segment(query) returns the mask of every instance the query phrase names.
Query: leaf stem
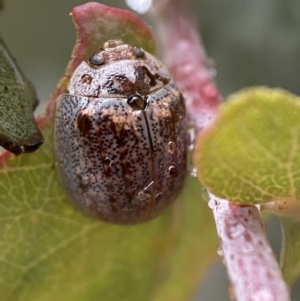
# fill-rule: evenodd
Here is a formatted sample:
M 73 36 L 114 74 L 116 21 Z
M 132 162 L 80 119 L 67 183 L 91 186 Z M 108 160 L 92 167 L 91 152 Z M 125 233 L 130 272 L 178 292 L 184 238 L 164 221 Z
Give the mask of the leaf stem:
M 210 193 L 209 205 L 213 212 L 216 223 L 220 244 L 220 249 L 225 262 L 236 300 L 243 301 L 285 301 L 290 300 L 289 295 L 289 290 L 282 277 L 281 271 L 265 234 L 265 227 L 258 208 L 254 206 L 240 206 L 219 198 Z

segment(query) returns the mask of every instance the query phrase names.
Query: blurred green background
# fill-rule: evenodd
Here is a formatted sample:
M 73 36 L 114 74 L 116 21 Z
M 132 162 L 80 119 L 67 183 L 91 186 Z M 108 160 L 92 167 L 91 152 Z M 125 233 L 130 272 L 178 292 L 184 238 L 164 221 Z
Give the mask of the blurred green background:
M 265 85 L 273 87 L 282 87 L 300 96 L 300 0 L 255 0 L 249 1 L 223 0 L 204 0 L 200 1 L 189 1 L 202 34 L 202 39 L 213 66 L 217 71 L 216 81 L 224 97 L 242 88 L 257 85 Z M 29 79 L 35 84 L 41 104 L 39 108 L 39 112 L 43 111 L 45 104 L 63 73 L 68 62 L 75 42 L 75 31 L 69 13 L 74 6 L 82 4 L 87 1 L 71 0 L 66 1 L 58 0 L 45 1 L 37 0 L 5 0 L 5 8 L 0 15 L 0 32 L 21 67 Z M 229 301 L 227 290 L 228 285 L 225 268 L 219 260 L 210 270 L 201 285 L 194 301 Z M 277 219 L 271 218 L 268 227 L 268 233 L 272 245 L 278 254 L 280 246 L 280 229 Z M 300 300 L 300 281 L 298 281 L 292 291 L 292 301 Z M 125 1 L 100 1 L 104 4 L 126 8 Z

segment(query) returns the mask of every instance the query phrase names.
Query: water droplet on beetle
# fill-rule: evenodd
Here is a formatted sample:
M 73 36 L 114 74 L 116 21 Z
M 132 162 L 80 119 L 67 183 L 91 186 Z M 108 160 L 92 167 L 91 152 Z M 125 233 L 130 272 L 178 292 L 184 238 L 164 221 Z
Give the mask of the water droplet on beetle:
M 109 157 L 105 157 L 105 159 L 103 161 L 103 166 L 106 173 L 106 175 L 110 175 L 113 162 L 111 158 Z
M 101 55 L 97 54 L 95 54 L 91 56 L 89 60 L 89 63 L 96 66 L 100 66 L 104 64 L 105 63 L 104 59 Z
M 168 144 L 168 149 L 169 153 L 173 154 L 176 148 L 176 143 L 173 141 L 169 141 Z
M 172 178 L 173 178 L 177 177 L 179 172 L 178 171 L 177 167 L 175 165 L 171 165 L 167 168 L 168 176 Z
M 110 168 L 112 164 L 112 159 L 109 157 L 105 157 L 104 162 L 104 164 L 109 166 Z
M 156 194 L 156 202 L 157 202 L 161 201 L 162 197 L 162 193 L 160 192 Z
M 134 110 L 143 110 L 145 109 L 147 105 L 147 101 L 146 101 L 145 97 L 139 96 L 141 95 L 135 95 L 135 94 L 128 97 L 127 102 L 130 107 Z
M 139 47 L 138 46 L 135 50 L 136 57 L 141 58 L 143 58 L 145 55 L 145 53 L 143 49 Z

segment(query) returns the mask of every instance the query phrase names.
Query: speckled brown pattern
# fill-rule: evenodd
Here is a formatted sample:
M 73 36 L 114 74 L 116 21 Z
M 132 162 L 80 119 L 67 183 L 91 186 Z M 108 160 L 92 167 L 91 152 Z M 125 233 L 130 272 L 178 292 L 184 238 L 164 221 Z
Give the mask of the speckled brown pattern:
M 64 189 L 75 205 L 88 214 L 114 223 L 132 224 L 148 220 L 160 214 L 169 204 L 173 202 L 181 190 L 186 173 L 187 140 L 187 126 L 184 101 L 180 92 L 172 81 L 166 68 L 155 58 L 141 49 L 116 41 L 109 41 L 91 58 L 89 63 L 83 62 L 75 71 L 69 84 L 69 93 L 58 97 L 55 120 L 55 148 L 56 164 Z

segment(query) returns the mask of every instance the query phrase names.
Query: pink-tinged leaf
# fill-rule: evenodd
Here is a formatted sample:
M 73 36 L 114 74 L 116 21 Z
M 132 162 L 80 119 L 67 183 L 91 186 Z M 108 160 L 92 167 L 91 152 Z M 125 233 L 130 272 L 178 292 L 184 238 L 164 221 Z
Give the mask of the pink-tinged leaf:
M 74 8 L 71 13 L 77 33 L 77 40 L 72 55 L 72 59 L 67 66 L 64 77 L 60 81 L 56 90 L 53 94 L 48 109 L 48 113 L 53 113 L 56 98 L 66 90 L 69 81 L 72 74 L 78 65 L 83 61 L 87 61 L 92 54 L 103 45 L 104 42 L 115 39 L 122 40 L 127 43 L 141 47 L 153 54 L 156 48 L 153 34 L 150 28 L 134 13 L 126 10 L 111 7 L 95 2 L 88 2 L 88 3 Z
M 79 64 L 81 60 L 88 59 L 91 54 L 101 46 L 105 41 L 115 39 L 120 39 L 127 43 L 142 47 L 147 51 L 151 53 L 155 52 L 155 40 L 151 30 L 137 15 L 129 11 L 121 9 L 109 7 L 95 2 L 89 2 L 89 3 L 74 8 L 71 14 L 77 29 L 78 39 L 73 53 L 74 59 L 74 68 Z

